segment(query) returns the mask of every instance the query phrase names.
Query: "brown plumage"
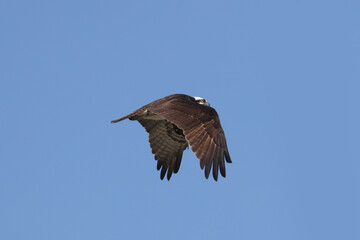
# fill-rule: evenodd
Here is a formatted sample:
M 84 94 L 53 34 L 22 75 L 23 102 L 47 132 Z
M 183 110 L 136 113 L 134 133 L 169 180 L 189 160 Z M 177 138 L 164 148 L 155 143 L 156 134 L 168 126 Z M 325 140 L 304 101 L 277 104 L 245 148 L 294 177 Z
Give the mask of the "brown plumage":
M 167 171 L 167 180 L 171 178 L 172 173 L 177 173 L 180 166 L 183 152 L 189 145 L 200 161 L 201 170 L 205 168 L 205 177 L 208 178 L 212 167 L 213 171 L 213 177 L 217 182 L 219 169 L 222 176 L 226 177 L 225 162 L 231 163 L 229 152 L 227 146 L 224 132 L 221 126 L 217 112 L 207 103 L 205 99 L 181 94 L 175 94 L 163 98 L 146 105 L 130 114 L 111 122 L 114 123 L 127 119 L 139 121 L 149 134 L 149 140 L 152 151 L 157 161 L 157 169 L 161 171 L 160 177 L 163 179 Z

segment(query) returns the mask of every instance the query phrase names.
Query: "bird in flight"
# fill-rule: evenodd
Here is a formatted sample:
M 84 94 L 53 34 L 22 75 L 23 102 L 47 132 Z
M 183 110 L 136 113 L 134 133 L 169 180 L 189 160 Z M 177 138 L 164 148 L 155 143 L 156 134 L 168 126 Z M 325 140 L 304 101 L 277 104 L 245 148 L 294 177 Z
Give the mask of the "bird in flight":
M 229 153 L 224 132 L 221 126 L 219 117 L 216 111 L 204 98 L 198 97 L 194 97 L 183 94 L 173 94 L 150 103 L 121 118 L 111 121 L 111 123 L 116 123 L 126 119 L 137 120 L 146 130 L 149 134 L 149 138 L 150 146 L 157 162 L 157 170 L 161 170 L 160 178 L 163 179 L 166 174 L 169 181 L 173 173 L 178 173 L 182 158 L 183 152 L 189 145 L 200 161 L 201 170 L 205 168 L 205 177 L 208 178 L 212 167 L 213 177 L 217 182 L 219 169 L 222 176 L 226 177 L 225 163 L 224 158 L 228 163 L 232 163 Z

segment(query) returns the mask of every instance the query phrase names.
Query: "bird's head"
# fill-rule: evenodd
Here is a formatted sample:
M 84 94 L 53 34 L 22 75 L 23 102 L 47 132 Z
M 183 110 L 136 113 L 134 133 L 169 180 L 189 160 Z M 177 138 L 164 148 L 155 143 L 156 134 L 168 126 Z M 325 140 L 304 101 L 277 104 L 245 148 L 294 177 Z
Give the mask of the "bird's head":
M 204 98 L 198 97 L 194 97 L 195 101 L 200 104 L 203 105 L 210 107 L 210 105 Z

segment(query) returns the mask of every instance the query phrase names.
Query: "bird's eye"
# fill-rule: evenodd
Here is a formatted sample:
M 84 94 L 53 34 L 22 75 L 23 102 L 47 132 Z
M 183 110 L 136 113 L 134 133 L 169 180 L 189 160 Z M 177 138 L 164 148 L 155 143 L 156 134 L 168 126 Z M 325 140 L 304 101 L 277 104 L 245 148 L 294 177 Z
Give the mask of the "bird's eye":
M 200 102 L 203 103 L 205 102 L 205 99 L 201 99 Z

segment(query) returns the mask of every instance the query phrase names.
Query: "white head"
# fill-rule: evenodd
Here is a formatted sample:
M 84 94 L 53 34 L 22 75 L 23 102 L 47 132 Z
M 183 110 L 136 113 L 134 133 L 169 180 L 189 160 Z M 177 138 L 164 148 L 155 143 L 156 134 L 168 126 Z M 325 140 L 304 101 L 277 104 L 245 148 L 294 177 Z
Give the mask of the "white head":
M 204 105 L 210 107 L 210 105 L 204 98 L 198 97 L 194 97 L 195 101 L 202 105 Z

